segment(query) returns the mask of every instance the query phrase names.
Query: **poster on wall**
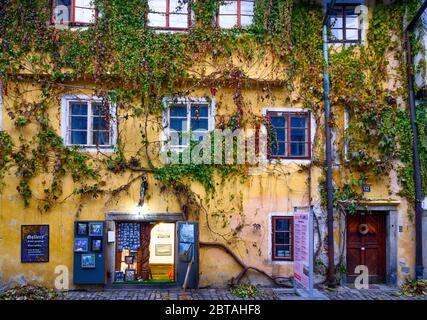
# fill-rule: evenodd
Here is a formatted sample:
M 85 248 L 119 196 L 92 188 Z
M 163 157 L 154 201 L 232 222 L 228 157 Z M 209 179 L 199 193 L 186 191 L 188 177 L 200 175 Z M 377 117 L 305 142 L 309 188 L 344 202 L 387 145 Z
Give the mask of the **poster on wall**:
M 140 237 L 140 223 L 118 223 L 118 251 L 126 250 L 138 250 L 141 242 Z
M 49 225 L 22 225 L 21 230 L 21 262 L 26 263 L 34 263 L 49 262 Z
M 180 242 L 191 243 L 195 242 L 194 241 L 194 225 L 192 224 L 181 224 L 180 227 L 179 238 Z
M 309 290 L 313 290 L 313 229 L 311 208 L 307 207 L 296 207 L 294 213 L 294 279 L 297 284 L 304 289 Z

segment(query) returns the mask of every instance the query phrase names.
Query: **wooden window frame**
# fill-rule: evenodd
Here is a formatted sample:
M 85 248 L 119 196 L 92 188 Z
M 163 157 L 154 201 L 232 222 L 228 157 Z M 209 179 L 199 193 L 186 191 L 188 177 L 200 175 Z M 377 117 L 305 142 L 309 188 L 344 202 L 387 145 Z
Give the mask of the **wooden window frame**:
M 75 0 L 71 0 L 70 9 L 71 9 L 70 16 L 70 21 L 67 21 L 67 24 L 71 26 L 79 26 L 83 27 L 87 26 L 91 26 L 95 24 L 98 17 L 98 11 L 94 5 L 94 15 L 95 22 L 84 22 L 76 21 L 75 18 L 75 14 L 76 2 Z M 54 11 L 55 7 L 54 4 L 55 0 L 51 0 L 51 24 L 55 24 Z M 81 8 L 87 8 L 85 7 L 78 7 Z
M 359 3 L 352 3 L 354 4 L 348 3 L 341 3 L 339 4 L 335 4 L 334 9 L 335 10 L 340 9 L 342 15 L 343 21 L 343 27 L 341 28 L 333 28 L 330 24 L 330 18 L 334 17 L 335 16 L 331 14 L 328 18 L 328 23 L 329 29 L 337 29 L 342 30 L 343 34 L 343 39 L 341 40 L 329 38 L 327 42 L 333 44 L 352 45 L 360 45 L 362 41 L 362 31 L 359 27 L 357 32 L 358 36 L 358 40 L 347 40 L 346 37 L 346 29 L 347 31 L 346 23 L 346 19 L 347 15 L 345 12 L 347 7 L 356 7 L 361 4 Z
M 271 116 L 286 117 L 286 125 L 287 123 L 285 141 L 286 150 L 285 155 L 272 155 L 270 145 L 270 135 L 267 136 L 267 153 L 268 159 L 288 159 L 307 160 L 311 160 L 311 116 L 310 112 L 302 112 L 280 111 L 267 111 L 267 117 L 270 122 L 271 126 L 274 128 L 271 122 Z M 306 120 L 307 126 L 305 129 L 306 131 L 306 139 L 304 142 L 307 148 L 307 156 L 290 156 L 290 149 L 291 143 L 290 139 L 291 135 L 291 131 L 290 120 L 291 116 L 302 116 L 306 117 L 307 121 Z
M 166 26 L 164 27 L 154 26 L 150 26 L 147 20 L 146 25 L 146 27 L 156 30 L 169 31 L 175 31 L 180 32 L 187 31 L 192 25 L 192 0 L 189 0 L 187 4 L 187 27 L 185 28 L 175 27 L 171 27 L 170 24 L 170 14 L 171 16 L 170 0 L 164 0 L 162 1 L 166 1 L 166 12 L 151 12 L 149 8 L 148 13 L 166 14 L 165 15 L 166 19 Z M 183 13 L 181 13 L 181 15 L 186 15 Z
M 271 219 L 271 253 L 271 257 L 272 261 L 293 261 L 294 259 L 294 247 L 293 232 L 294 220 L 292 216 L 272 216 Z M 275 250 L 276 245 L 284 245 L 282 244 L 276 244 L 275 237 L 277 231 L 276 230 L 276 221 L 279 220 L 289 220 L 290 227 L 288 233 L 289 231 L 290 237 L 289 236 L 290 241 L 289 244 L 291 253 L 289 257 L 276 257 Z M 282 232 L 287 232 L 285 231 L 279 231 Z
M 220 27 L 220 17 L 223 16 L 237 16 L 237 22 L 235 26 L 234 27 L 242 28 L 241 21 L 241 17 L 244 16 L 250 17 L 254 18 L 255 10 L 254 11 L 252 15 L 242 14 L 241 11 L 241 5 L 242 1 L 245 2 L 253 2 L 254 4 L 254 10 L 255 8 L 255 0 L 224 0 L 227 2 L 237 2 L 237 10 L 236 14 L 220 14 L 219 8 L 216 17 L 216 24 L 217 28 L 223 28 L 225 27 Z M 225 29 L 229 29 L 227 28 L 225 28 Z

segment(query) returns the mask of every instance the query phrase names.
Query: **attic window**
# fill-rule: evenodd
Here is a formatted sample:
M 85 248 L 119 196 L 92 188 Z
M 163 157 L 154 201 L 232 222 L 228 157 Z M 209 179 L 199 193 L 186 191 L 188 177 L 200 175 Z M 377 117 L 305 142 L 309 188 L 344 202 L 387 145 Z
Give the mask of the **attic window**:
M 96 13 L 95 7 L 94 0 L 52 0 L 52 22 L 60 24 L 85 25 L 89 25 L 95 23 Z
M 219 10 L 217 17 L 217 26 L 221 28 L 225 28 L 242 27 L 250 26 L 253 22 L 254 12 L 254 4 L 255 0 L 228 0 L 221 4 Z
M 185 3 L 181 0 L 148 0 L 149 11 L 148 16 L 148 26 L 160 30 L 185 31 L 191 26 L 191 7 L 187 2 Z

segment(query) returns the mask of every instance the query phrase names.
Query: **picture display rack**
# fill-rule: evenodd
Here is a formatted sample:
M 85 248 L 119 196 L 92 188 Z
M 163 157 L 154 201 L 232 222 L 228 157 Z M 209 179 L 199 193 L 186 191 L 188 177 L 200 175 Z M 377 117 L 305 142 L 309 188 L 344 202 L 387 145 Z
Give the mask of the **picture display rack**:
M 76 221 L 74 228 L 74 259 L 73 280 L 75 284 L 105 284 L 105 247 L 106 243 L 105 235 L 106 233 L 104 221 Z

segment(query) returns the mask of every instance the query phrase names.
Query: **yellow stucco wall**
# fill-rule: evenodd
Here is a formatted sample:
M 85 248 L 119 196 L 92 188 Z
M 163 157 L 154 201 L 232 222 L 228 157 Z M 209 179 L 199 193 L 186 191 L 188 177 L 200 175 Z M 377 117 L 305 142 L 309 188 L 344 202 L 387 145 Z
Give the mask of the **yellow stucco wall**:
M 76 217 L 79 198 L 74 196 L 62 201 L 46 213 L 40 213 L 34 200 L 28 208 L 24 208 L 23 203 L 16 189 L 18 181 L 12 170 L 5 178 L 5 185 L 0 194 L 0 282 L 5 283 L 18 280 L 22 277 L 30 281 L 35 281 L 52 287 L 56 276 L 54 272 L 57 265 L 65 265 L 70 271 L 70 284 L 72 284 L 73 246 L 73 224 L 75 220 L 105 220 L 105 212 L 114 211 L 133 213 L 139 198 L 139 181 L 135 182 L 127 192 L 121 194 L 119 198 L 106 205 L 107 198 L 85 199 L 81 213 Z M 318 182 L 321 172 L 320 167 L 314 167 L 310 170 L 301 170 L 300 166 L 291 161 L 280 165 L 270 165 L 259 174 L 252 175 L 243 184 L 237 178 L 222 185 L 218 182 L 217 191 L 206 206 L 210 217 L 210 223 L 217 232 L 226 234 L 232 232 L 239 226 L 240 231 L 236 233 L 230 247 L 246 263 L 264 270 L 274 276 L 291 276 L 293 271 L 292 262 L 272 263 L 269 252 L 270 232 L 270 214 L 275 213 L 291 214 L 294 206 L 320 205 Z M 399 222 L 403 229 L 398 235 L 398 262 L 409 266 L 412 273 L 414 265 L 414 235 L 413 224 L 408 218 L 406 202 L 395 195 L 398 190 L 397 179 L 392 173 L 390 184 L 388 177 L 384 177 L 384 181 L 378 180 L 370 181 L 372 190 L 366 197 L 376 200 L 392 199 L 400 203 L 397 207 Z M 24 264 L 20 262 L 20 230 L 22 224 L 50 224 L 50 261 L 46 263 L 36 263 Z M 202 248 L 200 252 L 200 285 L 223 285 L 241 269 L 228 255 L 218 249 L 210 249 Z M 262 89 L 254 85 L 243 89 L 243 95 L 247 104 L 246 108 L 261 117 L 263 108 L 297 108 L 302 106 L 281 88 L 272 89 L 276 100 L 258 98 L 264 94 Z M 149 198 L 146 202 L 146 211 L 150 213 L 181 212 L 174 195 L 162 192 L 157 182 L 149 175 Z M 138 118 L 130 118 L 127 120 L 119 119 L 120 135 L 123 142 L 125 155 L 130 158 L 141 146 L 139 131 L 144 122 Z M 217 115 L 231 115 L 235 108 L 232 89 L 220 88 L 216 95 Z M 14 95 L 10 93 L 3 96 L 3 129 L 17 139 L 19 133 L 7 115 L 7 109 L 13 106 Z M 105 171 L 102 175 L 102 180 L 107 182 L 107 187 L 112 189 L 126 183 L 133 174 L 115 174 Z M 61 108 L 60 101 L 51 101 L 49 112 L 53 127 L 60 133 L 61 124 L 60 120 Z M 224 241 L 209 231 L 206 222 L 206 215 L 200 214 L 200 241 Z M 51 175 L 35 177 L 31 182 L 35 198 L 43 198 L 44 181 L 50 181 Z M 26 98 L 30 101 L 37 101 L 40 91 L 30 83 L 22 82 L 22 87 L 30 88 Z M 70 177 L 66 177 L 64 183 L 63 198 L 72 193 L 74 186 Z M 211 96 L 209 89 L 196 88 L 189 95 L 193 97 Z M 155 125 L 150 129 L 149 141 L 159 140 L 161 128 Z M 92 94 L 90 83 L 72 84 L 81 88 L 78 93 Z M 35 133 L 35 127 L 31 124 L 20 130 L 28 138 Z M 204 195 L 203 187 L 193 183 L 193 190 L 197 193 Z M 343 176 L 341 170 L 338 166 L 335 170 L 335 176 L 339 182 Z M 402 273 L 399 265 L 399 281 L 403 280 L 408 274 Z M 336 229 L 335 241 L 339 244 L 340 230 Z M 226 217 L 227 225 L 222 229 L 223 221 L 218 215 Z M 8 91 L 13 93 L 14 85 L 8 84 Z M 71 89 L 64 91 L 64 94 L 77 93 Z M 258 224 L 262 227 L 257 231 L 252 224 Z M 261 281 L 260 277 L 252 277 L 254 281 Z M 146 164 L 144 157 L 141 157 L 142 165 Z M 119 117 L 123 115 L 124 110 L 119 110 Z

